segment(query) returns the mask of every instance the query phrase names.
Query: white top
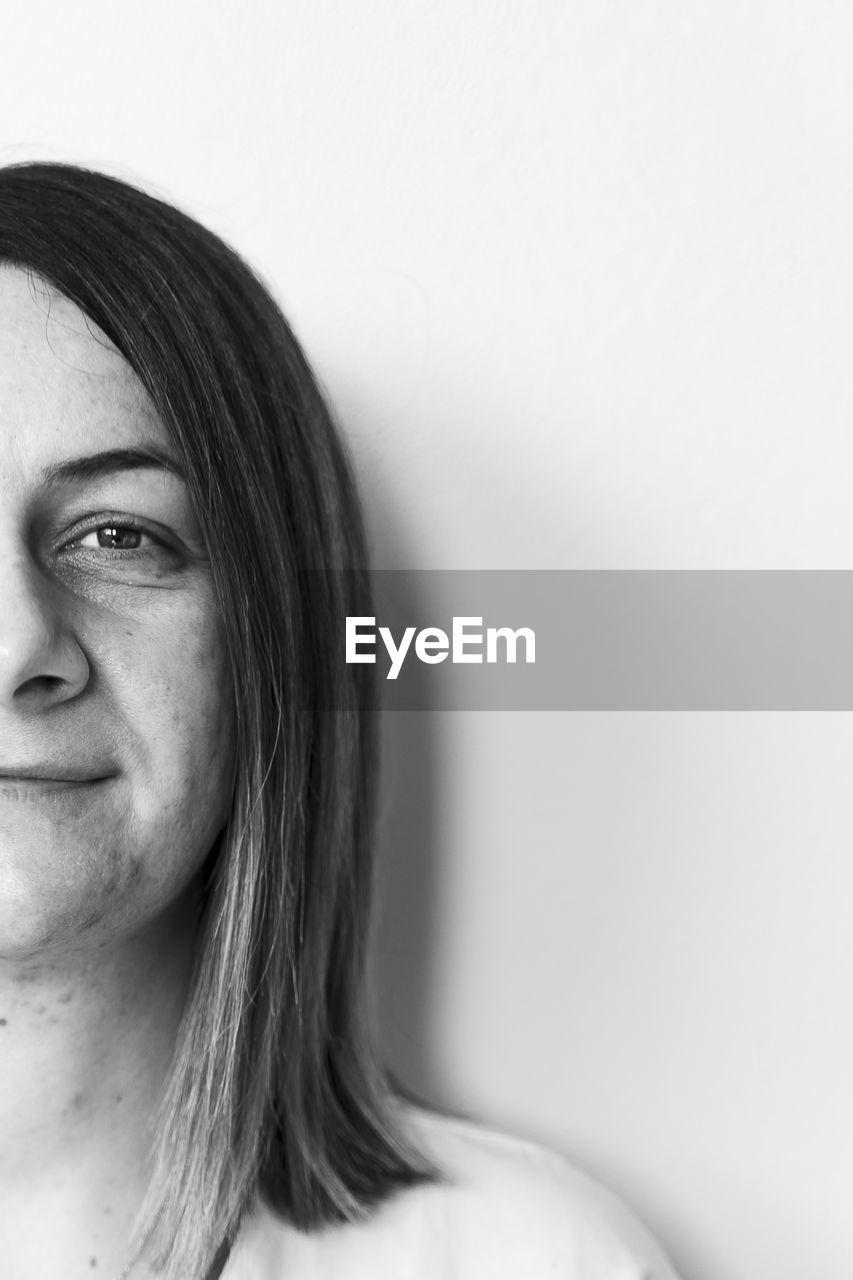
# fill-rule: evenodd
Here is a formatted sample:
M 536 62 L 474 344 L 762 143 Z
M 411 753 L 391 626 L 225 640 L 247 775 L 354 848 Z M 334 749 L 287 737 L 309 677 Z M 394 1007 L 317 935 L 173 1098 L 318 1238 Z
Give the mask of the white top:
M 543 1148 L 463 1122 L 413 1110 L 408 1113 L 416 1141 L 447 1176 L 445 1183 L 401 1191 L 364 1223 L 330 1227 L 318 1233 L 300 1234 L 260 1206 L 245 1220 L 220 1280 L 676 1280 L 675 1273 L 652 1238 L 619 1200 L 561 1158 Z

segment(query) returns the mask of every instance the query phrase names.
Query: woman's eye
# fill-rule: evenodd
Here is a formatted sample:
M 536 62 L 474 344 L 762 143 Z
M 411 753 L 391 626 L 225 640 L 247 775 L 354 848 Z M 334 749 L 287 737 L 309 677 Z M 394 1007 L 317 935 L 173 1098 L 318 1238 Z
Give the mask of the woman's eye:
M 75 539 L 73 543 L 74 547 L 85 548 L 89 550 L 108 550 L 108 552 L 136 552 L 154 541 L 150 535 L 133 525 L 120 525 L 116 522 L 111 524 L 100 525 Z
M 151 542 L 151 538 L 141 530 L 133 526 L 110 523 L 100 526 L 75 540 L 77 546 L 92 549 L 101 549 L 117 551 L 129 551 L 141 549 L 144 538 Z
M 179 547 L 166 528 L 161 534 L 159 524 L 152 530 L 140 524 L 135 516 L 103 512 L 91 514 L 65 530 L 60 543 L 56 548 L 55 569 L 60 575 L 70 575 L 69 582 L 79 571 L 88 582 L 94 575 L 104 582 L 116 581 L 126 585 L 145 585 L 153 581 L 161 585 L 181 572 L 186 563 Z

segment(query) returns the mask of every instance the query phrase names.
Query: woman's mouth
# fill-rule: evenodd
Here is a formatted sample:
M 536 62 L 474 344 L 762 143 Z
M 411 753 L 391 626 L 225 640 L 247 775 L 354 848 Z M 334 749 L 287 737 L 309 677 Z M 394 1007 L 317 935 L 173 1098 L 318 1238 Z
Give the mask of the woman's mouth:
M 115 772 L 105 768 L 95 769 L 50 764 L 46 765 L 6 766 L 0 768 L 0 798 L 23 800 L 35 800 L 65 793 L 73 794 L 97 787 L 115 777 Z

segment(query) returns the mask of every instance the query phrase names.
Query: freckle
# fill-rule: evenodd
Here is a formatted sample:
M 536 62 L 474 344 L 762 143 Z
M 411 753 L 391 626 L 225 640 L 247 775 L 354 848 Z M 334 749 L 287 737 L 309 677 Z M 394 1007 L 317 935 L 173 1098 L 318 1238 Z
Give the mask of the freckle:
M 115 1096 L 116 1103 L 121 1103 L 123 1100 L 123 1094 L 119 1093 Z
M 7 1024 L 7 1019 L 5 1018 L 0 1018 L 0 1027 L 5 1027 Z
M 71 1002 L 72 998 L 72 992 L 66 992 L 59 997 L 59 1004 L 67 1004 Z
M 97 1257 L 91 1257 L 89 1262 L 90 1268 L 96 1268 L 98 1264 L 97 1263 Z
M 84 1095 L 81 1091 L 72 1096 L 71 1105 L 73 1109 L 78 1110 L 82 1108 L 84 1100 Z

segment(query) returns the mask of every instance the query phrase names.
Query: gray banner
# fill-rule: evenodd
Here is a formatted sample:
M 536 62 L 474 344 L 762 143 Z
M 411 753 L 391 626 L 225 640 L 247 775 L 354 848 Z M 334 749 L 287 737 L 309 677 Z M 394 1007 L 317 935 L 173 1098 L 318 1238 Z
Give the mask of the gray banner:
M 380 705 L 386 709 L 579 710 L 853 710 L 853 571 L 382 571 L 371 574 L 375 600 L 374 621 L 347 621 L 349 657 L 374 657 Z M 517 632 L 514 663 L 509 632 Z

